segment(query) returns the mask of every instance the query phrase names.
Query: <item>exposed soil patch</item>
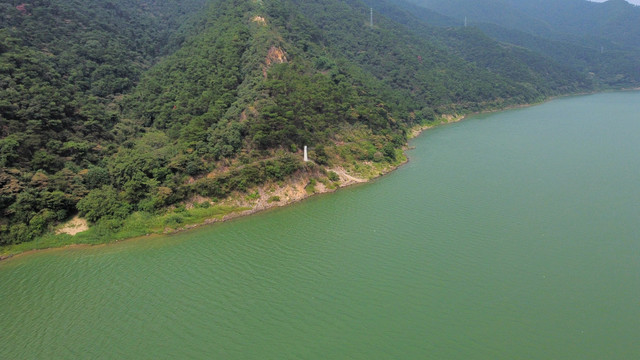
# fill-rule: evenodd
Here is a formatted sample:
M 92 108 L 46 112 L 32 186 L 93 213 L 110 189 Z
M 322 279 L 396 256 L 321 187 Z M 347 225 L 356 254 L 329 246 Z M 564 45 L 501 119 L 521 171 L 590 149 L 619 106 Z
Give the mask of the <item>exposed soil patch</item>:
M 264 25 L 266 24 L 266 21 L 264 17 L 258 16 L 254 16 L 251 21 Z
M 83 219 L 76 215 L 76 216 L 72 218 L 69 222 L 65 223 L 62 228 L 58 229 L 55 234 L 64 234 L 75 235 L 78 233 L 83 232 L 89 229 L 87 221 Z

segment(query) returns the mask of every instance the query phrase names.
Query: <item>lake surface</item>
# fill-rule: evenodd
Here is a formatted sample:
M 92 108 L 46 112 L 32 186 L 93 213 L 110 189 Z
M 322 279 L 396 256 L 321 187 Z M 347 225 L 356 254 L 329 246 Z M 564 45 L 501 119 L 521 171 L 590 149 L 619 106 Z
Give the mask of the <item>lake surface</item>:
M 172 236 L 130 241 L 108 246 L 39 252 L 0 263 L 0 359 L 182 359 L 640 359 L 640 92 L 624 92 L 565 98 L 538 106 L 482 116 L 432 130 L 412 141 L 411 162 L 375 182 L 324 195 L 281 209 Z

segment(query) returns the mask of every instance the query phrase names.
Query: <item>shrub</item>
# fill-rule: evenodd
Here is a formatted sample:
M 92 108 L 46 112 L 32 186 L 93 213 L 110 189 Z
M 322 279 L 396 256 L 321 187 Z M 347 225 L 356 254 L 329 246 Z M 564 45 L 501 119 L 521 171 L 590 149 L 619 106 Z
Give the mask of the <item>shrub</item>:
M 173 214 L 166 218 L 164 222 L 166 226 L 175 227 L 183 223 L 184 223 L 184 219 L 181 215 L 177 214 Z
M 248 195 L 247 195 L 246 199 L 249 200 L 256 200 L 260 198 L 260 194 L 257 190 L 256 192 L 252 193 Z
M 281 200 L 279 196 L 271 196 L 268 200 L 269 203 L 275 202 L 279 202 Z
M 131 206 L 127 203 L 119 199 L 117 190 L 111 186 L 104 186 L 99 189 L 92 190 L 82 199 L 77 204 L 77 208 L 79 211 L 81 216 L 84 216 L 89 222 L 96 222 L 102 218 L 117 218 L 124 219 L 131 211 Z

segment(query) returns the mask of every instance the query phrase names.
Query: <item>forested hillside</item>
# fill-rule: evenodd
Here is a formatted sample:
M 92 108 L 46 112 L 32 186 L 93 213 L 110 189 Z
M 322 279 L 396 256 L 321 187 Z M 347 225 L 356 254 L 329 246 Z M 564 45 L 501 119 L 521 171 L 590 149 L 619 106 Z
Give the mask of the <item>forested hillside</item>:
M 397 2 L 399 6 L 410 10 L 415 15 L 412 20 L 419 19 L 425 23 L 443 24 L 442 20 L 432 20 L 434 11 L 453 20 L 444 26 L 463 26 L 465 17 L 469 26 L 479 29 L 489 36 L 499 41 L 526 48 L 582 73 L 595 80 L 596 86 L 615 87 L 635 86 L 640 80 L 640 8 L 622 0 L 610 0 L 603 3 L 599 3 L 582 0 L 547 0 L 533 1 L 511 0 L 404 0 Z
M 44 0 L 24 4 L 18 1 L 2 2 L 0 21 L 0 174 L 1 243 L 27 241 L 47 230 L 48 225 L 64 219 L 75 210 L 75 205 L 87 192 L 87 187 L 95 176 L 90 166 L 99 163 L 115 150 L 114 132 L 120 122 L 120 110 L 116 100 L 134 86 L 143 72 L 167 49 L 180 43 L 179 22 L 193 14 L 204 5 L 204 0 L 182 1 L 108 1 Z
M 545 95 L 572 92 L 590 88 L 593 84 L 582 69 L 575 68 L 568 64 L 561 63 L 541 52 L 529 50 L 519 46 L 514 46 L 506 42 L 498 42 L 493 40 L 480 29 L 473 27 L 452 26 L 447 24 L 456 24 L 453 20 L 446 21 L 442 15 L 438 18 L 429 10 L 404 3 L 400 7 L 387 0 L 376 0 L 371 3 L 378 7 L 382 13 L 398 23 L 403 25 L 414 34 L 430 43 L 447 49 L 452 53 L 481 68 L 514 81 Z M 442 26 L 430 26 L 434 18 L 436 23 L 446 24 Z
M 301 172 L 314 171 L 335 182 L 331 167 L 386 169 L 397 164 L 410 127 L 434 122 L 442 115 L 459 114 L 539 101 L 549 96 L 593 89 L 587 74 L 532 51 L 498 42 L 476 29 L 433 26 L 393 2 L 379 0 L 373 28 L 369 23 L 369 4 L 355 0 L 268 0 L 117 1 L 46 1 L 4 4 L 0 39 L 0 245 L 31 241 L 77 213 L 105 232 L 117 230 L 131 214 L 162 214 L 195 198 L 207 199 L 205 206 L 230 196 L 250 196 L 256 186 L 281 183 Z M 301 147 L 310 146 L 313 163 L 302 163 Z M 430 12 L 430 18 L 444 26 L 448 18 Z

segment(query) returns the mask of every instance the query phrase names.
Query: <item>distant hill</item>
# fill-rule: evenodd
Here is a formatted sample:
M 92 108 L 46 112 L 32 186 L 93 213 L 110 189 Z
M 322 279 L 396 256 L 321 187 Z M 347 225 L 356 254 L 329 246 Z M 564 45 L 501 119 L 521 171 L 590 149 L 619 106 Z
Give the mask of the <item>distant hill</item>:
M 458 19 L 461 23 L 466 16 L 469 23 L 492 23 L 506 28 L 519 30 L 545 38 L 549 38 L 557 40 L 578 39 L 586 44 L 598 44 L 602 41 L 626 48 L 638 48 L 640 44 L 640 30 L 638 26 L 640 19 L 640 8 L 622 0 L 610 0 L 602 3 L 598 3 L 585 0 L 521 0 L 410 0 L 408 1 L 447 16 Z
M 584 0 L 428 0 L 408 0 L 398 2 L 399 6 L 413 9 L 418 6 L 431 12 L 435 12 L 457 20 L 457 27 L 462 25 L 466 17 L 468 26 L 479 28 L 494 39 L 526 48 L 551 58 L 558 62 L 594 77 L 597 83 L 611 87 L 632 86 L 640 80 L 640 7 L 632 5 L 623 0 L 612 0 L 602 3 L 597 3 Z M 429 17 L 424 17 L 424 22 L 429 22 Z M 422 15 L 416 11 L 417 17 Z

